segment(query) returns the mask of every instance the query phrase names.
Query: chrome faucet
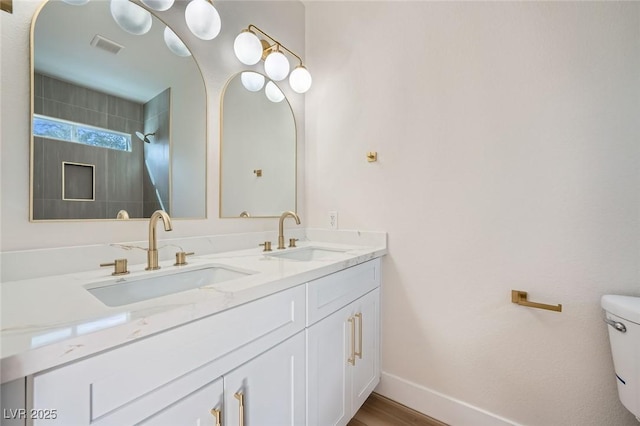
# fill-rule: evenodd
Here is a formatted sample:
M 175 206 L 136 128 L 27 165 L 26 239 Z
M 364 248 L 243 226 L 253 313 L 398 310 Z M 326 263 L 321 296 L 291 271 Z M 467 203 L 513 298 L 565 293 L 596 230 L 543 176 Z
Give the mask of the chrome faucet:
M 148 262 L 145 270 L 155 270 L 160 269 L 158 262 L 157 238 L 156 233 L 156 226 L 158 219 L 162 219 L 165 231 L 172 231 L 172 226 L 171 219 L 165 211 L 161 210 L 157 210 L 151 215 L 149 223 L 149 246 L 147 250 L 148 254 Z
M 284 221 L 288 216 L 293 217 L 298 225 L 301 223 L 299 216 L 295 212 L 291 211 L 285 211 L 280 217 L 279 222 L 279 226 L 278 245 L 277 249 L 285 249 L 285 242 L 284 244 L 285 239 L 283 233 L 283 225 Z

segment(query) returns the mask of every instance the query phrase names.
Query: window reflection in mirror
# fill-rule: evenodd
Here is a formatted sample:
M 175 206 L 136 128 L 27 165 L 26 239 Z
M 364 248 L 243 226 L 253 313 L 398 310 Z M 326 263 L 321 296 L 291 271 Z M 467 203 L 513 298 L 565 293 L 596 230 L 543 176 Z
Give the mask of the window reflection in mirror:
M 288 101 L 276 84 L 260 74 L 253 72 L 242 72 L 231 77 L 224 91 L 222 101 L 221 142 L 220 217 L 252 218 L 257 217 L 278 217 L 283 211 L 296 210 L 296 127 L 292 109 Z
M 164 209 L 176 218 L 202 218 L 206 216 L 206 93 L 201 71 L 192 56 L 177 56 L 164 43 L 165 24 L 153 14 L 151 30 L 143 35 L 133 35 L 122 30 L 111 17 L 108 1 L 91 1 L 81 6 L 71 5 L 60 0 L 48 0 L 35 15 L 32 26 L 32 97 L 33 131 L 31 150 L 31 220 L 87 219 L 115 219 L 121 210 L 126 210 L 130 218 L 148 218 L 156 209 Z M 95 199 L 88 201 L 63 200 L 62 164 L 66 162 L 89 164 L 95 168 Z

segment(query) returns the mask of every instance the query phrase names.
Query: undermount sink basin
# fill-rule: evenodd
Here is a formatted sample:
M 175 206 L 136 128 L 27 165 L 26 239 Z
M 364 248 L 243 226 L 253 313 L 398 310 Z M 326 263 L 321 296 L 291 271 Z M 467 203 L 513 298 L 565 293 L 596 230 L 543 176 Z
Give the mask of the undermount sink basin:
M 341 258 L 343 253 L 349 250 L 312 247 L 303 247 L 305 248 L 288 249 L 271 254 L 268 254 L 267 256 L 286 259 L 290 260 L 305 261 L 330 260 L 336 260 Z
M 145 277 L 121 277 L 86 285 L 85 289 L 106 305 L 111 307 L 125 305 L 197 288 L 243 277 L 254 273 L 220 266 L 211 266 L 201 268 L 160 275 Z

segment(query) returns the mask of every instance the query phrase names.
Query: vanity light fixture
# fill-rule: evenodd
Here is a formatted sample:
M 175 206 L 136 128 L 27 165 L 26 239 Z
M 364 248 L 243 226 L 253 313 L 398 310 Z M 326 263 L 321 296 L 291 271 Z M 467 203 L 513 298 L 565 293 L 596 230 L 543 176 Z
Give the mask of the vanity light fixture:
M 80 6 L 85 5 L 90 0 L 62 0 L 66 3 L 71 5 Z
M 287 77 L 290 70 L 290 66 L 289 62 L 284 54 L 279 50 L 279 46 L 277 44 L 274 50 L 266 57 L 264 65 L 265 71 L 270 78 L 275 81 L 280 81 Z
M 182 57 L 186 57 L 191 56 L 191 52 L 176 34 L 167 26 L 164 31 L 164 39 L 165 43 L 172 53 L 178 56 Z
M 173 3 L 174 5 L 174 0 L 140 0 L 143 4 L 152 9 L 158 11 L 165 11 L 172 7 Z
M 261 90 L 265 83 L 265 77 L 261 74 L 251 71 L 246 71 L 241 73 L 241 81 L 243 86 L 248 90 L 252 92 L 256 92 Z
M 152 18 L 150 13 L 146 10 L 138 5 L 133 3 L 128 0 L 110 0 L 110 10 L 113 18 L 118 25 L 125 31 L 135 35 L 142 35 L 147 33 L 150 29 L 152 25 Z
M 211 40 L 219 34 L 221 27 L 221 19 L 211 0 L 191 0 L 185 10 L 185 20 L 190 31 L 197 37 L 203 40 Z M 110 0 L 110 7 L 113 18 L 122 29 L 134 35 L 141 35 L 146 33 L 151 29 L 152 19 L 150 12 L 129 0 Z M 165 11 L 173 6 L 175 0 L 140 0 L 145 6 L 157 11 Z M 167 36 L 167 31 L 165 31 L 165 41 L 170 49 L 179 56 L 190 56 L 184 54 L 188 49 L 178 46 L 175 40 L 184 46 L 175 34 Z M 67 1 L 76 2 L 85 0 L 65 0 Z M 171 42 L 166 40 L 171 37 Z
M 259 92 L 264 86 L 265 88 L 265 95 L 271 102 L 278 103 L 285 99 L 285 96 L 279 88 L 273 81 L 269 81 L 265 87 L 265 78 L 262 74 L 251 71 L 246 71 L 241 73 L 241 82 L 244 88 L 251 92 Z
M 254 65 L 262 59 L 265 61 L 264 68 L 268 77 L 275 81 L 280 81 L 289 76 L 289 82 L 292 89 L 298 93 L 305 93 L 311 87 L 312 81 L 310 73 L 304 66 L 301 58 L 281 43 L 251 23 L 247 28 L 242 31 L 236 38 L 234 42 L 234 51 L 238 59 L 245 65 Z M 281 49 L 287 52 L 298 60 L 299 64 L 295 68 L 289 75 L 290 65 L 288 60 Z M 258 32 L 269 40 L 259 39 L 254 30 Z
M 270 81 L 266 84 L 265 91 L 266 96 L 271 102 L 278 103 L 284 100 L 285 96 L 275 83 L 272 81 Z
M 185 10 L 185 19 L 188 27 L 195 36 L 203 40 L 211 40 L 219 34 L 221 27 L 221 19 L 211 0 L 191 0 Z

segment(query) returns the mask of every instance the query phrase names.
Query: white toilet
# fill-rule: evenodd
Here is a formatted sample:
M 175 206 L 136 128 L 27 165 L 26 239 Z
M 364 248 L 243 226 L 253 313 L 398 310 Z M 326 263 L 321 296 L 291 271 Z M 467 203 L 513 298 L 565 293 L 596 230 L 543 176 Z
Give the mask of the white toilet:
M 640 297 L 613 295 L 603 295 L 601 301 L 602 307 L 605 311 L 605 321 L 608 325 L 609 335 L 619 396 L 622 404 L 640 420 Z

